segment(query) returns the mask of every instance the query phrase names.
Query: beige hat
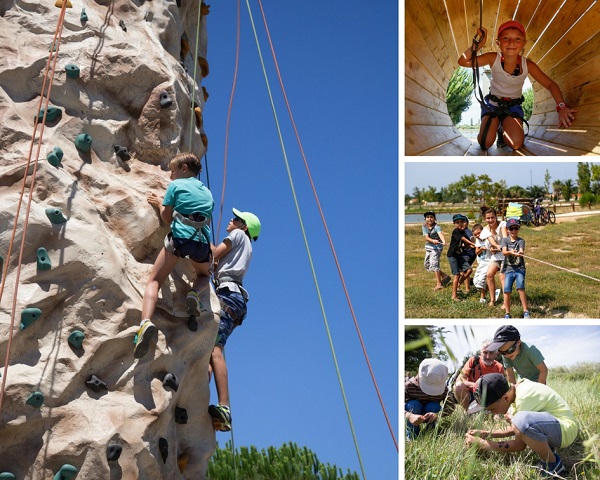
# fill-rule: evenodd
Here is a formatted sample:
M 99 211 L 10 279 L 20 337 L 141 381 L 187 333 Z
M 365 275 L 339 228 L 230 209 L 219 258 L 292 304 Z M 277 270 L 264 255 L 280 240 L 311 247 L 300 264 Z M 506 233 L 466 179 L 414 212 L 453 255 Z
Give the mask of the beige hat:
M 437 359 L 425 359 L 420 363 L 418 376 L 420 389 L 428 395 L 436 396 L 442 394 L 446 387 L 446 382 L 448 378 L 448 368 L 444 363 Z

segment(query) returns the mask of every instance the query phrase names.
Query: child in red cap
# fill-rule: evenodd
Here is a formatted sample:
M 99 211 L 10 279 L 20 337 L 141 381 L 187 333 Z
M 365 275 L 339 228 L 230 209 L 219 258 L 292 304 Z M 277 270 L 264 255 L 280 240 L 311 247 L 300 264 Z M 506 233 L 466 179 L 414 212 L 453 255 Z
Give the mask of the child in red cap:
M 524 116 L 521 104 L 524 99 L 522 95 L 523 85 L 528 73 L 535 80 L 547 89 L 555 100 L 560 129 L 570 127 L 575 119 L 576 110 L 566 105 L 559 86 L 551 79 L 532 61 L 521 56 L 527 42 L 525 29 L 521 23 L 512 20 L 504 23 L 498 28 L 496 43 L 500 52 L 488 52 L 476 57 L 475 65 L 479 67 L 490 66 L 492 75 L 489 95 L 485 96 L 482 106 L 482 122 L 478 142 L 483 150 L 487 150 L 493 143 L 499 128 L 502 135 L 499 139 L 514 150 L 521 148 L 524 142 L 523 120 Z M 485 45 L 487 38 L 487 30 L 483 27 L 476 30 L 480 39 L 475 48 L 469 47 L 457 61 L 461 67 L 472 67 L 474 53 Z

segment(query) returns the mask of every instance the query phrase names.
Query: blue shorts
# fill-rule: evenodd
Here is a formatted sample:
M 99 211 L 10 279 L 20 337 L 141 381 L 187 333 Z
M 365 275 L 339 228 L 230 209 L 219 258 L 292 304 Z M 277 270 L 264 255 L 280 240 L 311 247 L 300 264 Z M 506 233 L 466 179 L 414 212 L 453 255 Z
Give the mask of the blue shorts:
M 489 107 L 484 103 L 481 108 L 481 118 L 483 119 L 484 117 L 497 112 L 497 115 L 501 123 L 506 117 L 511 116 L 516 117 L 522 120 L 524 117 L 524 113 L 523 109 L 521 105 L 514 105 L 505 109 L 501 111 L 496 111 Z M 507 110 L 510 112 L 510 116 L 504 112 Z
M 175 248 L 174 254 L 178 257 L 183 258 L 188 257 L 193 261 L 199 263 L 206 263 L 210 261 L 211 257 L 211 250 L 209 244 L 198 241 L 181 238 L 171 237 L 170 240 L 171 245 Z
M 468 266 L 472 266 L 476 258 L 475 252 L 474 251 L 471 253 L 463 253 L 463 257 L 466 262 L 470 265 Z
M 547 442 L 551 447 L 560 448 L 562 441 L 562 433 L 560 423 L 554 416 L 547 412 L 541 412 L 523 411 L 515 414 L 512 419 L 512 423 L 522 434 L 535 440 Z
M 241 293 L 231 291 L 226 287 L 216 291 L 223 308 L 220 313 L 220 319 L 219 330 L 215 344 L 224 348 L 228 338 L 236 326 L 241 325 L 247 313 L 246 301 Z
M 447 256 L 448 260 L 451 270 L 452 275 L 458 275 L 462 272 L 466 272 L 471 268 L 468 262 L 462 254 L 457 256 Z
M 511 293 L 512 289 L 513 283 L 516 282 L 516 290 L 525 290 L 525 270 L 515 270 L 517 271 L 507 272 L 505 274 L 504 293 Z

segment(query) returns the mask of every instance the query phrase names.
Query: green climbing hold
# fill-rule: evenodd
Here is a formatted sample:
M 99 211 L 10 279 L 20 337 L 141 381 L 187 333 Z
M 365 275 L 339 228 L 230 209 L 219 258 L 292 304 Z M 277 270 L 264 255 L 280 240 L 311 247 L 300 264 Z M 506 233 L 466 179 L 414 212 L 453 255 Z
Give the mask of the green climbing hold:
M 51 223 L 56 224 L 61 224 L 66 222 L 67 220 L 60 209 L 51 207 L 45 209 L 45 212 Z
M 15 475 L 9 472 L 4 472 L 0 473 L 0 479 L 15 480 L 17 480 L 16 479 Z
M 89 152 L 91 148 L 92 141 L 92 137 L 87 134 L 84 133 L 77 135 L 74 142 L 77 149 L 83 152 Z
M 51 269 L 51 262 L 47 251 L 44 247 L 40 247 L 37 251 L 37 266 L 38 270 L 43 271 Z
M 61 163 L 64 154 L 61 148 L 57 146 L 52 149 L 54 150 L 47 154 L 47 159 L 49 163 L 55 167 L 58 167 Z
M 88 21 L 88 17 L 85 11 L 85 8 L 82 8 L 82 13 L 81 11 L 80 19 L 81 23 L 84 23 Z
M 36 408 L 40 408 L 43 405 L 44 401 L 44 397 L 42 393 L 38 391 L 31 393 L 31 395 L 26 399 L 26 404 L 30 405 Z
M 65 69 L 67 77 L 74 79 L 79 78 L 80 74 L 80 70 L 78 66 L 74 64 L 66 64 Z
M 57 107 L 49 106 L 47 110 L 43 107 L 41 108 L 37 117 L 38 122 L 42 122 L 44 118 L 44 113 L 46 110 L 46 121 L 53 121 L 57 119 L 62 116 L 62 110 Z
M 54 476 L 54 480 L 72 480 L 76 476 L 78 472 L 77 468 L 69 464 L 64 464 L 61 468 Z
M 27 308 L 22 311 L 21 316 L 20 331 L 26 328 L 34 322 L 41 316 L 42 312 L 39 308 L 35 308 L 31 307 L 32 308 Z
M 68 340 L 69 344 L 76 348 L 82 348 L 82 344 L 84 339 L 85 339 L 85 334 L 79 330 L 75 330 L 69 335 Z

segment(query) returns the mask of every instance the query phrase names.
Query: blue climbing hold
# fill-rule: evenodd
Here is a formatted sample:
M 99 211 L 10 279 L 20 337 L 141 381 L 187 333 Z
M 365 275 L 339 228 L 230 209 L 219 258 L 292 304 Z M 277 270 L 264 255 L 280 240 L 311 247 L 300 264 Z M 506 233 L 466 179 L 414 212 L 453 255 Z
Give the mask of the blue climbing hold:
M 0 479 L 15 480 L 17 480 L 16 479 L 15 475 L 9 472 L 4 472 L 0 473 Z
M 73 64 L 66 64 L 65 69 L 67 77 L 74 79 L 79 78 L 80 74 L 80 69 L 77 65 Z
M 32 308 L 27 308 L 22 311 L 21 316 L 20 331 L 26 328 L 38 319 L 41 316 L 42 312 L 39 308 L 30 307 Z
M 27 404 L 32 406 L 36 408 L 40 408 L 43 405 L 44 401 L 44 396 L 41 392 L 37 391 L 35 391 L 27 398 L 26 403 Z
M 57 146 L 52 149 L 54 150 L 47 154 L 47 159 L 49 163 L 55 167 L 58 167 L 61 163 L 64 154 L 61 148 Z
M 75 330 L 69 335 L 68 340 L 69 344 L 76 348 L 82 348 L 82 345 L 85 338 L 85 334 L 79 330 Z
M 179 382 L 179 381 L 176 375 L 172 373 L 167 373 L 163 379 L 162 383 L 164 388 L 166 389 L 168 387 L 172 389 L 176 392 L 178 390 Z
M 45 212 L 51 223 L 56 224 L 61 224 L 66 222 L 67 220 L 60 209 L 51 207 L 45 209 Z
M 82 8 L 82 11 L 80 17 L 80 22 L 83 23 L 87 22 L 88 21 L 88 17 L 85 11 L 85 8 Z
M 159 103 L 161 108 L 166 108 L 170 107 L 173 103 L 173 101 L 170 96 L 168 92 L 166 90 L 162 90 L 160 94 L 160 98 Z
M 38 122 L 42 122 L 44 118 L 44 112 L 46 112 L 46 121 L 54 121 L 62 116 L 62 111 L 59 107 L 49 106 L 46 110 L 43 106 L 40 110 L 37 116 Z
M 78 469 L 72 465 L 68 464 L 64 464 L 60 469 L 54 476 L 54 480 L 71 480 L 75 478 L 78 472 Z
M 51 269 L 51 262 L 47 251 L 44 247 L 40 247 L 37 251 L 37 266 L 38 270 L 43 271 Z
M 77 149 L 83 152 L 89 152 L 91 148 L 92 141 L 92 137 L 87 134 L 84 133 L 77 135 L 74 142 Z

